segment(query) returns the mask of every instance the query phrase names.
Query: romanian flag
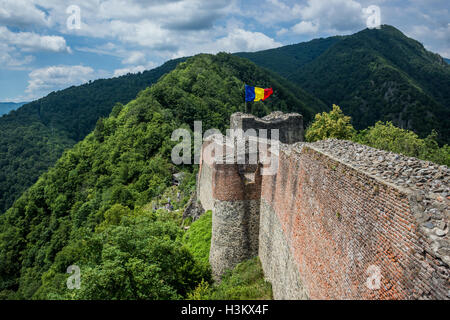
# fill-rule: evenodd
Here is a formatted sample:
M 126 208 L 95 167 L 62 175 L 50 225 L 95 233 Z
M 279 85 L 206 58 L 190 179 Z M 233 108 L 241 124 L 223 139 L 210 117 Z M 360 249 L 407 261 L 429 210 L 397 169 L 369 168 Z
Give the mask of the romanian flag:
M 273 94 L 273 90 L 272 88 L 264 89 L 262 88 L 245 85 L 245 97 L 246 101 L 250 102 L 251 101 L 258 101 L 262 100 L 263 101 Z

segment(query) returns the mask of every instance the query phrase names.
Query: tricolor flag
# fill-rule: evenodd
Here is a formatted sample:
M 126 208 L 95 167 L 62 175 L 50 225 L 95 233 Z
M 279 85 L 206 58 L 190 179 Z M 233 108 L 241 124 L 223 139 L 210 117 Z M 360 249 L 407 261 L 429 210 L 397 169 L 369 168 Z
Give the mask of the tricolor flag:
M 262 100 L 263 101 L 273 94 L 273 90 L 272 88 L 264 89 L 262 88 L 245 85 L 245 100 L 249 102 L 252 101 L 258 101 Z

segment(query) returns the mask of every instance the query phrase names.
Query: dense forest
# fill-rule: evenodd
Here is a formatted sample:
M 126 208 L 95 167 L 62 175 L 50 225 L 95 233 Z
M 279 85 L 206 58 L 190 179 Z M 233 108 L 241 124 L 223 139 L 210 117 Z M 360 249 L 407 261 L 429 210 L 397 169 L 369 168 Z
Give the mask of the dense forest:
M 36 181 L 39 176 L 55 163 L 65 149 L 70 148 L 92 131 L 98 119 L 108 115 L 116 103 L 126 103 L 135 98 L 137 93 L 155 82 L 163 75 L 173 70 L 182 59 L 170 61 L 153 70 L 137 74 L 131 74 L 111 79 L 102 79 L 79 86 L 73 86 L 64 90 L 54 92 L 43 98 L 27 104 L 18 109 L 0 118 L 0 214 L 4 212 L 24 191 Z
M 334 37 L 315 39 L 310 41 L 257 52 L 241 52 L 234 54 L 236 55 L 250 60 L 258 65 L 274 71 L 287 79 L 293 72 L 313 61 L 324 53 L 329 48 L 346 37 L 336 36 Z
M 7 212 L 0 217 L 0 298 L 31 299 L 175 299 L 217 290 L 223 293 L 224 288 L 204 287 L 210 280 L 210 273 L 201 254 L 195 253 L 197 247 L 187 242 L 193 237 L 184 237 L 179 209 L 186 203 L 195 184 L 193 168 L 175 167 L 169 158 L 174 142 L 170 141 L 172 131 L 181 126 L 192 128 L 193 120 L 202 120 L 204 129 L 213 128 L 226 129 L 231 114 L 244 108 L 244 82 L 273 87 L 275 92 L 269 101 L 248 105 L 253 112 L 262 116 L 274 110 L 302 112 L 308 122 L 325 105 L 276 75 L 268 73 L 247 60 L 226 54 L 216 55 L 201 55 L 188 59 L 154 85 L 139 93 L 136 99 L 123 106 L 119 104 L 114 107 L 109 117 L 99 119 L 92 133 L 65 153 L 50 170 L 42 175 L 37 182 L 22 195 Z M 177 188 L 182 194 L 172 211 L 161 209 L 168 194 L 173 198 L 172 174 L 184 170 L 189 178 Z M 66 286 L 67 268 L 71 265 L 80 266 L 83 277 L 83 289 L 70 291 Z M 248 285 L 245 296 L 254 289 L 270 296 L 270 289 L 258 280 L 246 277 Z M 258 270 L 257 260 L 244 267 L 245 270 Z M 230 275 L 230 284 L 236 276 Z
M 356 129 L 364 129 L 380 121 L 391 121 L 401 128 L 415 131 L 423 139 L 435 129 L 438 134 L 438 140 L 441 144 L 450 143 L 450 67 L 439 55 L 429 52 L 418 42 L 407 37 L 394 27 L 384 25 L 381 29 L 367 29 L 350 36 L 320 39 L 301 44 L 255 53 L 238 54 L 278 73 L 300 86 L 329 105 L 335 103 L 340 105 L 344 113 L 352 117 L 352 122 Z
M 352 123 L 358 131 L 381 121 L 392 121 L 394 125 L 417 132 L 420 138 L 425 138 L 435 129 L 437 133 L 437 141 L 442 145 L 450 142 L 450 106 L 449 102 L 450 68 L 438 55 L 426 51 L 420 43 L 405 36 L 393 27 L 383 26 L 381 30 L 365 30 L 350 36 L 331 37 L 254 53 L 239 53 L 235 55 L 252 60 L 256 64 L 279 74 L 290 81 L 278 79 L 286 90 L 303 101 L 305 110 L 312 106 L 311 110 L 305 112 L 306 124 L 312 120 L 310 114 L 318 104 L 320 111 L 328 110 L 333 103 L 340 104 L 345 114 L 352 116 Z M 69 148 L 82 139 L 93 129 L 98 119 L 108 115 L 116 103 L 126 103 L 135 97 L 138 92 L 154 83 L 164 74 L 173 70 L 179 62 L 186 59 L 172 60 L 153 70 L 117 78 L 100 80 L 52 93 L 46 97 L 28 104 L 0 118 L 0 214 L 10 207 L 17 198 Z M 267 108 L 259 105 L 251 111 L 257 114 L 266 112 Z M 252 84 L 260 86 L 273 86 L 267 82 Z M 305 90 L 300 91 L 291 81 Z M 283 111 L 291 108 L 283 105 Z M 326 104 L 320 103 L 315 96 Z

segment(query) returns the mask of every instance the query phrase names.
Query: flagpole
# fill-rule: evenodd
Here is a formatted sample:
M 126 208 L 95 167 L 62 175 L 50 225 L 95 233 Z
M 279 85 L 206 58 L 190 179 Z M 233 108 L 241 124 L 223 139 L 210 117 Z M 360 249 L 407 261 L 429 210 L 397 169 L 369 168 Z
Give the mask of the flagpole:
M 246 92 L 246 85 L 244 82 L 244 94 L 245 106 L 244 113 L 247 113 L 247 107 Z

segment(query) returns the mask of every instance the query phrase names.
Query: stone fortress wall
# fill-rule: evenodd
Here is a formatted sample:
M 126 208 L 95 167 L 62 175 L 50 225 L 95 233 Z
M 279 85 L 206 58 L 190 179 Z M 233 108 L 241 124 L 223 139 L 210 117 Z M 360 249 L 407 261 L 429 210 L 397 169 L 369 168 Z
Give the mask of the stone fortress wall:
M 277 111 L 261 119 L 249 114 L 236 113 L 231 116 L 230 123 L 230 129 L 241 129 L 245 132 L 249 132 L 248 130 L 254 129 L 255 130 L 264 129 L 268 130 L 267 139 L 271 139 L 270 132 L 271 129 L 279 129 L 279 142 L 287 144 L 292 144 L 297 142 L 304 141 L 304 134 L 303 119 L 302 115 L 295 113 L 285 114 L 281 112 Z
M 259 255 L 266 278 L 272 283 L 274 299 L 450 299 L 450 241 L 449 236 L 450 168 L 379 150 L 347 141 L 331 140 L 309 143 L 302 142 L 304 136 L 294 134 L 295 126 L 304 128 L 299 116 L 276 113 L 263 120 L 240 114 L 232 116 L 231 127 L 247 129 L 244 120 L 259 128 L 266 128 L 275 122 L 286 142 L 281 144 L 277 172 L 273 175 L 261 175 L 263 164 L 248 166 L 235 164 L 217 163 L 216 159 L 205 159 L 203 152 L 198 181 L 197 197 L 205 209 L 213 209 L 213 223 L 210 260 L 214 275 L 218 280 L 226 270 L 247 259 Z M 203 151 L 216 142 L 212 139 L 203 144 Z

